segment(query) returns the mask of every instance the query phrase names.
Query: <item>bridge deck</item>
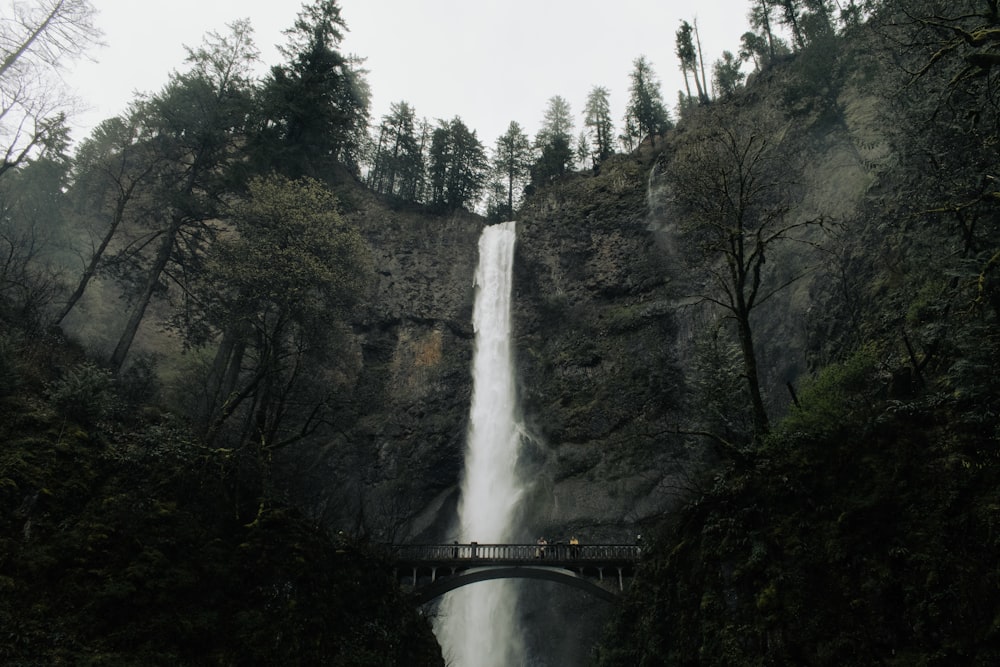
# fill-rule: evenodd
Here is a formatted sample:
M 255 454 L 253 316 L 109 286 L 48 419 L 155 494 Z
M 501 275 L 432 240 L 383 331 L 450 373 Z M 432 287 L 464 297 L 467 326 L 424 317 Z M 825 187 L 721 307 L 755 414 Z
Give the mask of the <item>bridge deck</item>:
M 625 579 L 631 577 L 640 558 L 640 547 L 636 545 L 504 544 L 453 543 L 444 545 L 403 545 L 391 547 L 399 576 L 402 570 L 408 570 L 409 585 L 419 603 L 423 604 L 449 591 L 467 584 L 499 578 L 545 579 L 576 587 L 605 600 L 615 600 L 617 595 L 609 586 L 614 586 L 619 592 L 625 590 Z
M 635 565 L 640 558 L 640 547 L 636 545 L 502 544 L 454 544 L 447 545 L 403 545 L 394 547 L 395 560 L 399 565 L 446 567 L 460 567 L 540 565 L 574 568 L 597 567 L 623 567 Z

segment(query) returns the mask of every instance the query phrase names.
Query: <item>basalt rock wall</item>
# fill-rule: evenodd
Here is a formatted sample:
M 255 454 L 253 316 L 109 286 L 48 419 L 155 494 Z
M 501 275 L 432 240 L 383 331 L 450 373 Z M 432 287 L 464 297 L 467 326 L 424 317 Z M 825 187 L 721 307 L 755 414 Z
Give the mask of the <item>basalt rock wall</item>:
M 344 354 L 353 358 L 335 419 L 338 428 L 334 438 L 304 443 L 283 455 L 281 472 L 284 487 L 315 517 L 333 529 L 367 534 L 372 540 L 442 539 L 454 512 L 456 485 L 461 469 L 471 383 L 473 276 L 478 257 L 477 243 L 484 222 L 478 216 L 462 213 L 443 216 L 393 209 L 355 188 L 340 193 L 347 206 L 346 217 L 359 227 L 372 251 L 376 277 L 366 304 L 352 325 Z
M 668 258 L 648 228 L 646 194 L 650 155 L 612 158 L 599 173 L 572 177 L 536 193 L 518 223 L 514 288 L 515 356 L 527 441 L 523 465 L 530 489 L 521 523 L 526 541 L 539 531 L 560 539 L 575 531 L 588 541 L 632 539 L 636 522 L 669 507 L 675 476 L 687 454 L 665 434 L 675 420 L 683 378 L 676 360 L 676 319 L 672 312 Z M 377 278 L 364 312 L 354 323 L 348 354 L 353 357 L 337 420 L 341 428 L 332 440 L 304 443 L 283 454 L 280 478 L 290 494 L 320 520 L 339 530 L 366 530 L 376 539 L 450 540 L 461 472 L 471 386 L 473 280 L 483 219 L 466 213 L 443 217 L 389 209 L 364 193 L 352 192 L 348 216 L 361 228 L 373 251 Z
M 518 219 L 514 285 L 514 342 L 519 396 L 525 423 L 524 476 L 529 482 L 519 538 L 532 541 L 540 534 L 557 541 L 573 534 L 586 541 L 632 540 L 646 522 L 670 510 L 682 495 L 695 490 L 698 467 L 714 456 L 710 440 L 680 433 L 697 426 L 691 401 L 698 378 L 697 347 L 709 330 L 727 331 L 719 312 L 694 301 L 690 270 L 678 255 L 677 223 L 669 218 L 663 169 L 682 133 L 675 133 L 628 156 L 613 156 L 596 171 L 571 175 L 538 189 L 527 201 Z M 342 397 L 336 437 L 290 449 L 283 459 L 282 482 L 299 502 L 332 527 L 368 531 L 374 539 L 452 540 L 471 390 L 473 280 L 483 219 L 471 214 L 434 215 L 391 209 L 358 189 L 347 193 L 348 217 L 358 224 L 372 248 L 377 276 L 367 305 L 354 324 L 346 355 L 354 357 Z M 818 236 L 810 243 L 785 246 L 768 258 L 777 275 L 803 274 L 755 313 L 759 358 L 768 408 L 778 417 L 792 398 L 788 392 L 845 327 L 844 309 L 837 306 L 837 270 L 815 246 L 830 239 Z M 837 119 L 801 118 L 796 130 L 808 167 L 799 175 L 792 216 L 849 220 L 863 204 L 882 150 L 870 127 L 873 111 L 860 97 L 844 98 Z

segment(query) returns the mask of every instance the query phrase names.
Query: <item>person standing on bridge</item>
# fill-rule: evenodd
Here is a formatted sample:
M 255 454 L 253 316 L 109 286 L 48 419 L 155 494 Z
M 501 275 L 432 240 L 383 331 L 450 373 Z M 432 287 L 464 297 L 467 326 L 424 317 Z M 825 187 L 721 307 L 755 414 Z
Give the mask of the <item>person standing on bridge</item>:
M 537 541 L 536 558 L 545 558 L 545 548 L 547 544 L 547 540 L 543 537 L 539 537 Z
M 575 536 L 571 536 L 569 541 L 571 558 L 576 559 L 579 555 L 579 540 Z

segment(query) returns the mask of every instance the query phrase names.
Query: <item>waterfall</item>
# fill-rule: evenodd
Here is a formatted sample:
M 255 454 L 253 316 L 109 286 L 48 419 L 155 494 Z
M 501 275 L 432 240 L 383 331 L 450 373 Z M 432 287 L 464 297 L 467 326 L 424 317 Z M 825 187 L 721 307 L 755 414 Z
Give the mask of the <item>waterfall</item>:
M 515 221 L 485 227 L 479 241 L 479 261 L 475 278 L 476 292 L 473 316 L 475 347 L 472 370 L 473 385 L 464 474 L 458 511 L 460 542 L 500 543 L 512 540 L 515 510 L 524 489 L 517 476 L 517 461 L 521 438 L 513 374 L 510 313 L 513 258 L 516 236 Z M 509 580 L 494 580 L 462 587 L 446 595 L 441 604 L 435 631 L 442 645 L 447 664 L 454 667 L 507 667 L 524 664 L 524 651 L 515 620 L 516 590 Z

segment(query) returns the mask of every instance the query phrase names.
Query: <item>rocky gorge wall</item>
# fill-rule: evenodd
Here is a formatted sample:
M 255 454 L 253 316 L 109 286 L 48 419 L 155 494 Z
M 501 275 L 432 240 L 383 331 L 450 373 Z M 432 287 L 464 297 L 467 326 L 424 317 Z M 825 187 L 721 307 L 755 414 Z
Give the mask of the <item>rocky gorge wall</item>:
M 586 541 L 629 540 L 691 490 L 693 471 L 712 454 L 706 439 L 677 434 L 690 426 L 698 375 L 698 346 L 710 330 L 727 330 L 719 311 L 692 303 L 692 279 L 677 250 L 675 221 L 669 219 L 663 166 L 678 135 L 628 156 L 611 157 L 597 172 L 571 175 L 535 192 L 519 215 L 514 280 L 514 342 L 520 397 L 528 435 L 523 464 L 530 487 L 522 519 L 523 539 L 567 539 L 571 533 Z M 336 419 L 341 428 L 334 440 L 293 447 L 283 459 L 281 481 L 297 501 L 333 528 L 368 531 L 376 540 L 450 541 L 461 470 L 471 384 L 473 277 L 483 219 L 468 213 L 440 216 L 391 209 L 361 190 L 347 192 L 348 217 L 360 227 L 374 254 L 377 279 L 363 314 L 354 322 L 349 354 L 355 358 Z M 783 248 L 768 261 L 778 278 L 808 270 L 756 312 L 755 321 L 765 396 L 772 414 L 779 417 L 791 399 L 787 386 L 794 386 L 823 352 L 823 339 L 844 334 L 845 317 L 837 302 L 838 276 L 828 237 Z M 803 117 L 795 121 L 805 167 L 798 176 L 793 216 L 839 222 L 852 218 L 863 205 L 883 151 L 873 130 L 874 112 L 861 97 L 843 97 L 837 118 Z M 736 395 L 722 397 L 722 410 L 740 402 Z M 828 249 L 815 254 L 820 239 Z
M 654 242 L 646 221 L 647 158 L 618 156 L 607 163 L 599 175 L 575 177 L 538 194 L 518 222 L 514 292 L 515 351 L 520 396 L 526 422 L 525 477 L 533 481 L 522 521 L 525 541 L 543 534 L 565 540 L 571 532 L 586 540 L 633 540 L 637 523 L 667 508 L 675 488 L 670 476 L 684 465 L 684 448 L 662 445 L 673 422 L 683 379 L 676 361 L 676 325 L 671 310 L 666 256 Z M 467 214 L 439 217 L 390 210 L 365 195 L 355 194 L 350 218 L 360 226 L 374 253 L 377 280 L 364 313 L 353 325 L 353 372 L 337 420 L 346 425 L 333 441 L 292 447 L 281 461 L 281 484 L 318 519 L 337 529 L 369 531 L 374 539 L 447 540 L 455 513 L 471 387 L 473 277 L 482 218 Z
M 334 440 L 306 443 L 290 449 L 281 461 L 281 481 L 295 501 L 332 529 L 368 534 L 375 541 L 444 539 L 449 517 L 454 514 L 456 480 L 460 476 L 471 384 L 473 274 L 478 259 L 477 242 L 483 223 L 478 216 L 461 213 L 445 217 L 389 209 L 366 193 L 352 188 L 347 194 L 349 219 L 360 228 L 372 250 L 376 274 L 369 299 L 352 326 L 348 352 L 355 360 L 334 418 L 340 427 Z

